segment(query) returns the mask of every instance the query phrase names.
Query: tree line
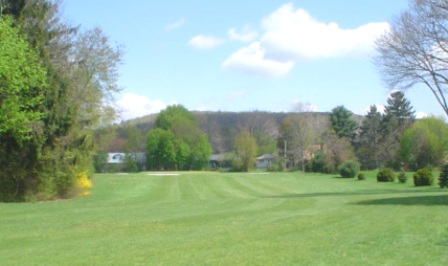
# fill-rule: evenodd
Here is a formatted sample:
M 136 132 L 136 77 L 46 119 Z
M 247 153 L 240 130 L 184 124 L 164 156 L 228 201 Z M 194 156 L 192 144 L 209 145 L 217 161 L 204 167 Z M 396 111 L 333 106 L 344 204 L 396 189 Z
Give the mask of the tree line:
M 127 152 L 146 152 L 148 161 L 146 166 L 148 170 L 199 170 L 209 167 L 208 160 L 211 153 L 221 154 L 222 160 L 229 162 L 231 170 L 248 171 L 255 166 L 255 157 L 268 153 L 277 155 L 278 161 L 271 169 L 280 170 L 286 167 L 304 171 L 336 173 L 343 163 L 349 162 L 358 164 L 363 169 L 369 170 L 390 167 L 395 169 L 414 170 L 427 166 L 437 167 L 443 163 L 448 149 L 447 126 L 443 118 L 429 117 L 417 120 L 413 108 L 403 92 L 397 91 L 390 94 L 383 114 L 373 104 L 365 116 L 355 115 L 343 106 L 337 106 L 328 113 L 315 113 L 298 108 L 289 113 L 272 113 L 255 111 L 251 112 L 233 113 L 191 112 L 181 105 L 170 106 L 159 114 L 152 123 L 152 129 L 140 131 L 139 128 L 149 128 L 145 125 L 125 123 L 117 132 L 123 136 L 121 148 Z

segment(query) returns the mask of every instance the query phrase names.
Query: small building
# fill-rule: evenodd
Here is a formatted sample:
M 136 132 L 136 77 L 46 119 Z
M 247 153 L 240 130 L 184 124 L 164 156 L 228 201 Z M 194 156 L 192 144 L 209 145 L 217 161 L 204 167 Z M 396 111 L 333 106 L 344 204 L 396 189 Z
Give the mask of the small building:
M 265 169 L 270 165 L 275 163 L 276 159 L 276 157 L 270 154 L 265 154 L 256 158 L 256 168 L 259 169 Z
M 231 155 L 228 153 L 222 153 L 220 154 L 214 154 L 210 155 L 209 160 L 209 166 L 210 168 L 225 169 L 229 169 L 231 166 Z
M 125 153 L 108 153 L 108 159 L 107 163 L 110 164 L 119 164 L 123 163 L 126 155 Z
M 114 166 L 118 172 L 122 170 L 125 163 L 126 156 L 132 158 L 135 162 L 137 166 L 139 171 L 142 171 L 146 169 L 146 154 L 144 153 L 127 153 L 129 154 L 123 153 L 108 153 L 108 159 L 107 164 L 110 166 Z

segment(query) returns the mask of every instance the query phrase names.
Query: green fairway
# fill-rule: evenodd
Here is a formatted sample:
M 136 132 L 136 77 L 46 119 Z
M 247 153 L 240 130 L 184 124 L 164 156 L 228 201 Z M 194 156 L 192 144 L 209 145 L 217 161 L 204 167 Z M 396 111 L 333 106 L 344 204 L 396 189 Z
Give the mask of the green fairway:
M 145 173 L 125 175 L 111 174 L 97 175 L 91 196 L 74 200 L 40 203 L 0 204 L 0 265 L 7 265 L 448 265 L 448 191 L 434 187 L 414 188 L 411 181 L 404 185 L 396 183 L 377 183 L 373 173 L 368 173 L 366 181 L 336 178 L 330 175 L 291 173 L 266 174 L 209 173 L 181 173 L 177 176 L 161 176 Z

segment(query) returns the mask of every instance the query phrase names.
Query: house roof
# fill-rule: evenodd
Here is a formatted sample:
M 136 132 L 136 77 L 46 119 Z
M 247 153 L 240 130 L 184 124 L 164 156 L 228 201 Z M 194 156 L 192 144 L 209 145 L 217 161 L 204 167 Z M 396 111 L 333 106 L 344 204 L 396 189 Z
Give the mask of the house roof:
M 275 159 L 276 157 L 270 154 L 265 154 L 263 155 L 262 155 L 256 158 L 256 160 L 262 160 L 271 159 Z

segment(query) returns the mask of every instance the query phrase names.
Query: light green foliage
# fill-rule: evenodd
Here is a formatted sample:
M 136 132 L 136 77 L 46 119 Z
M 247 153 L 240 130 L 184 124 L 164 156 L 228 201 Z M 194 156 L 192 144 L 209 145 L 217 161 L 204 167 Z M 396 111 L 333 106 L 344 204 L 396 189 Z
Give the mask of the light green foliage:
M 277 144 L 275 140 L 274 140 L 272 136 L 264 132 L 259 131 L 255 131 L 255 136 L 258 148 L 257 153 L 258 155 L 269 154 L 273 154 L 276 152 L 277 148 Z
M 58 1 L 41 0 L 25 1 L 2 0 L 5 5 L 4 14 L 11 14 L 15 20 L 13 25 L 18 28 L 6 35 L 1 37 L 0 41 L 16 37 L 16 44 L 20 46 L 26 41 L 36 52 L 22 51 L 18 57 L 8 58 L 15 53 L 0 56 L 0 68 L 4 68 L 3 60 L 7 57 L 9 66 L 14 66 L 20 71 L 19 75 L 1 70 L 1 82 L 15 80 L 12 86 L 8 85 L 8 91 L 14 91 L 17 98 L 15 106 L 10 106 L 13 102 L 3 102 L 0 108 L 9 108 L 0 112 L 0 120 L 8 119 L 7 123 L 0 122 L 0 127 L 6 127 L 25 132 L 26 137 L 19 140 L 17 132 L 1 130 L 0 136 L 2 171 L 0 171 L 0 200 L 24 200 L 34 198 L 45 200 L 70 197 L 78 175 L 83 172 L 88 175 L 92 173 L 92 158 L 95 145 L 92 130 L 111 121 L 114 112 L 108 103 L 113 102 L 113 93 L 118 90 L 116 83 L 118 75 L 117 67 L 120 62 L 121 50 L 110 45 L 110 40 L 98 29 L 84 31 L 61 22 L 58 10 Z M 34 112 L 26 121 L 23 117 L 11 118 L 8 113 L 15 110 Z M 31 79 L 33 83 L 21 82 L 18 78 Z M 23 39 L 17 39 L 17 30 L 24 35 Z M 47 86 L 37 83 L 40 79 L 44 80 Z M 12 63 L 14 59 L 21 59 L 16 63 Z M 1 50 L 9 45 L 1 45 Z M 22 85 L 29 85 L 28 90 Z M 43 69 L 39 69 L 37 61 Z
M 211 146 L 208 139 L 207 135 L 203 134 L 201 134 L 198 139 L 193 145 L 191 149 L 191 168 L 194 170 L 203 170 L 205 166 L 207 166 L 209 159 L 210 156 L 212 152 Z
M 37 53 L 29 46 L 24 37 L 20 34 L 19 29 L 12 27 L 12 21 L 9 17 L 5 16 L 0 18 L 0 117 L 0 135 L 9 138 L 20 145 L 23 141 L 31 138 L 33 128 L 36 124 L 43 114 L 38 108 L 43 102 L 42 92 L 45 88 L 46 84 L 45 79 L 46 72 L 40 63 Z
M 404 172 L 400 172 L 398 176 L 399 183 L 404 184 L 406 183 L 408 178 L 407 177 L 406 173 Z
M 187 110 L 186 108 L 181 105 L 172 105 L 163 110 L 159 113 L 155 122 L 155 127 L 167 130 L 172 130 L 176 134 L 180 134 L 183 132 L 197 130 L 194 127 L 197 122 L 195 118 L 192 113 Z
M 157 128 L 150 131 L 147 138 L 147 163 L 148 169 L 155 170 L 175 170 L 176 166 L 177 159 L 177 155 L 176 140 L 174 134 L 170 131 L 159 128 Z M 183 147 L 182 145 L 177 147 Z
M 211 146 L 206 135 L 200 131 L 199 125 L 194 115 L 181 105 L 174 105 L 168 107 L 160 112 L 155 122 L 156 129 L 161 129 L 169 132 L 173 135 L 176 148 L 174 152 L 174 164 L 171 160 L 171 155 L 161 160 L 169 160 L 165 162 L 161 161 L 155 163 L 160 166 L 162 163 L 165 167 L 163 169 L 187 170 L 199 170 L 203 169 L 207 166 L 209 157 L 212 151 Z M 148 161 L 149 168 L 153 167 L 153 162 L 149 161 L 153 157 L 149 154 Z M 148 153 L 152 153 L 151 152 L 148 145 Z M 166 154 L 171 154 L 171 151 L 167 151 Z M 148 135 L 148 143 L 151 141 Z M 161 156 L 158 160 L 162 158 Z
M 448 125 L 441 119 L 433 117 L 428 117 L 415 122 L 412 127 L 407 130 L 406 131 L 401 139 L 400 158 L 401 156 L 402 161 L 409 165 L 413 170 L 431 165 L 437 166 L 441 164 L 448 151 Z
M 241 160 L 242 164 L 242 170 L 247 172 L 253 167 L 255 163 L 255 159 L 257 152 L 257 146 L 255 138 L 247 131 L 241 131 L 236 137 L 234 143 L 234 150 L 237 157 Z

